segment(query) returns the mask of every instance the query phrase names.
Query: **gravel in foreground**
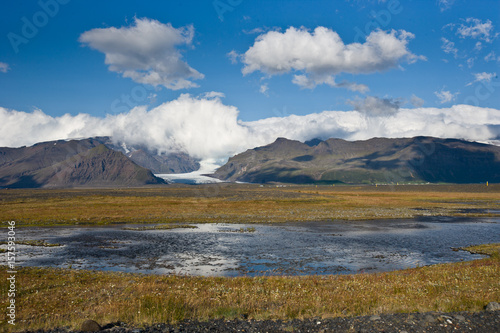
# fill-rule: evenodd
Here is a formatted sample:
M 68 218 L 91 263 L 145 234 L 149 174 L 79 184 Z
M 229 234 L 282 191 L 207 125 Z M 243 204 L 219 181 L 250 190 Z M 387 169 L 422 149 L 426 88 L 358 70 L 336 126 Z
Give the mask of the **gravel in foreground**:
M 202 322 L 188 320 L 175 325 L 163 324 L 158 324 L 143 328 L 130 327 L 123 323 L 116 323 L 105 325 L 101 332 L 118 333 L 161 333 L 168 332 L 172 333 L 191 332 L 315 332 L 406 332 L 467 332 L 490 333 L 500 332 L 500 311 L 484 311 L 482 312 L 463 312 L 449 313 L 431 312 L 425 313 L 393 314 L 343 318 L 323 319 L 312 319 L 287 321 L 273 320 L 259 321 L 242 319 L 238 320 L 213 320 Z M 76 332 L 64 329 L 30 331 L 24 332 L 49 333 L 57 333 Z

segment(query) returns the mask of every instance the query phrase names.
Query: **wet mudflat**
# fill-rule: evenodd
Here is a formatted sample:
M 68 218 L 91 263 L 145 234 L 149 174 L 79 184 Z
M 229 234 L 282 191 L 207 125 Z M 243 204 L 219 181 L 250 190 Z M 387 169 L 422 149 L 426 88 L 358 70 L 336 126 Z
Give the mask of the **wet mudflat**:
M 452 248 L 487 243 L 500 242 L 500 218 L 490 218 L 426 217 L 405 220 L 348 221 L 266 224 L 196 224 L 196 229 L 146 230 L 123 230 L 134 225 L 118 225 L 102 227 L 72 227 L 26 228 L 18 230 L 19 239 L 34 240 L 38 239 L 62 245 L 57 247 L 46 247 L 18 245 L 18 264 L 25 266 L 42 266 L 134 272 L 153 274 L 178 274 L 212 276 L 304 275 L 319 274 L 345 274 L 394 270 L 440 263 L 474 259 L 481 257 L 464 251 L 456 251 Z

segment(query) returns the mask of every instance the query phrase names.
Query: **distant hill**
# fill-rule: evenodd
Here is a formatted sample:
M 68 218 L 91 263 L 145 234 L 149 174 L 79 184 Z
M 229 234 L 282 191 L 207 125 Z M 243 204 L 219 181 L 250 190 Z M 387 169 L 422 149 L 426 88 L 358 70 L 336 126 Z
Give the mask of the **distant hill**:
M 61 140 L 41 143 L 29 147 L 13 148 L 0 148 L 0 187 L 21 188 L 92 186 L 139 186 L 149 184 L 164 184 L 163 180 L 153 175 L 151 171 L 138 165 L 130 160 L 120 152 L 114 151 L 103 144 L 101 139 L 89 139 L 65 141 Z
M 325 141 L 317 139 L 305 143 L 281 138 L 269 145 L 248 150 L 229 159 L 227 163 L 216 171 L 213 176 L 221 180 L 257 183 L 279 182 L 290 183 L 318 183 L 333 184 L 337 183 L 362 184 L 407 182 L 458 183 L 500 182 L 500 147 L 454 139 L 442 139 L 430 137 L 415 137 L 395 139 L 378 138 L 362 141 L 348 141 L 340 139 L 329 139 Z

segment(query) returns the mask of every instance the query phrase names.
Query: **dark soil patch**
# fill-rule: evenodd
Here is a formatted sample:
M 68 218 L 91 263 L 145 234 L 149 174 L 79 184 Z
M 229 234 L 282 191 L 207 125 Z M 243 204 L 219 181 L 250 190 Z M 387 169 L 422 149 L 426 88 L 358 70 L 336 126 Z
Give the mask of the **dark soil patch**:
M 488 332 L 500 332 L 500 311 L 468 312 L 444 313 L 433 312 L 425 313 L 408 313 L 367 316 L 324 319 L 315 318 L 303 320 L 283 321 L 279 320 L 275 321 L 271 320 L 259 321 L 242 319 L 232 320 L 217 319 L 203 322 L 187 320 L 175 325 L 165 324 L 158 324 L 143 328 L 138 328 L 122 323 L 114 323 L 103 326 L 103 332 L 123 333 L 204 332 L 340 332 L 473 332 L 481 333 Z M 24 333 L 56 333 L 77 332 L 62 328 L 49 330 L 28 331 Z

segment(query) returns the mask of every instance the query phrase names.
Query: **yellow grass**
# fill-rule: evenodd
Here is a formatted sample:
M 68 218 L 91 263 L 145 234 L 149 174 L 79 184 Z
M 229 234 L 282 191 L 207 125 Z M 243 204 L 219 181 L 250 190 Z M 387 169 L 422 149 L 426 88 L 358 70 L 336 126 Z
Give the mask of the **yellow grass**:
M 0 190 L 0 222 L 15 220 L 16 226 L 37 225 L 131 223 L 196 223 L 213 222 L 238 223 L 331 220 L 348 220 L 394 218 L 409 218 L 421 215 L 490 216 L 500 216 L 500 185 L 444 186 L 379 186 L 347 187 L 317 186 L 261 187 L 254 185 L 209 185 L 207 186 L 167 186 L 154 188 L 111 190 Z
M 121 321 L 137 326 L 162 322 L 176 322 L 184 319 L 239 318 L 244 315 L 251 319 L 291 319 L 296 318 L 350 316 L 402 312 L 447 311 L 480 311 L 488 302 L 500 300 L 500 258 L 499 253 L 500 243 L 472 250 L 494 254 L 489 258 L 474 261 L 430 266 L 385 273 L 335 276 L 210 278 L 205 277 L 162 276 L 40 268 L 20 268 L 16 276 L 17 291 L 16 300 L 17 307 L 16 330 L 61 327 L 77 329 L 84 320 L 90 318 L 102 324 Z M 7 290 L 5 269 L 1 269 L 0 288 Z M 0 329 L 9 329 L 4 318 L 0 323 Z M 2 307 L 6 305 L 4 297 Z
M 488 302 L 500 300 L 500 265 L 499 244 L 474 248 L 475 252 L 492 254 L 490 258 L 475 261 L 431 266 L 386 273 L 334 276 L 210 278 L 206 277 L 162 276 L 40 268 L 19 268 L 16 278 L 16 330 L 61 327 L 78 328 L 82 321 L 89 318 L 103 324 L 120 321 L 138 325 L 160 322 L 176 322 L 184 319 L 237 318 L 242 315 L 257 319 L 283 319 L 364 315 L 396 312 L 481 310 Z M 208 185 L 204 186 L 168 186 L 132 189 L 0 190 L 0 224 L 15 219 L 16 227 L 60 225 L 120 223 L 159 223 L 236 222 L 240 223 L 330 220 L 345 220 L 412 217 L 420 215 L 499 216 L 500 202 L 500 185 L 420 186 L 364 186 L 360 187 L 316 186 L 261 187 L 254 185 Z M 5 267 L 0 268 L 1 307 L 5 310 L 7 284 Z M 4 313 L 0 317 L 0 331 L 11 330 Z M 251 232 L 251 227 L 241 231 Z

